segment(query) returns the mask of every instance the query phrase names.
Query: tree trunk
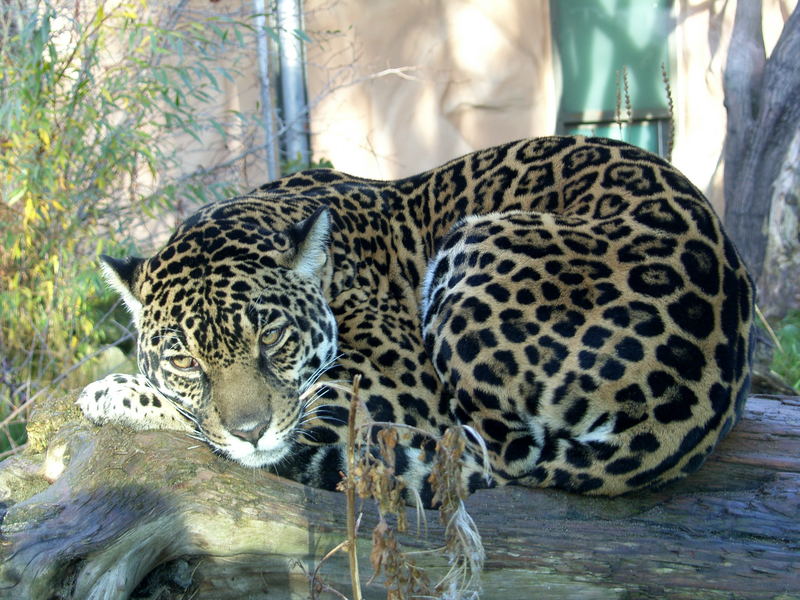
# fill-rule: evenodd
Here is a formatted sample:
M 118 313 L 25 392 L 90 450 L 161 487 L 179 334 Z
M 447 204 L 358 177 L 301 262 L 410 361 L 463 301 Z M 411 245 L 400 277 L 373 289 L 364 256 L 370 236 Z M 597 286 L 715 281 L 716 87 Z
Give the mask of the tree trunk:
M 309 574 L 317 568 L 324 583 L 352 599 L 345 553 L 339 553 L 320 564 L 323 555 L 345 539 L 346 507 L 344 495 L 319 491 L 226 461 L 186 436 L 165 432 L 133 432 L 110 426 L 95 428 L 83 420 L 69 398 L 38 408 L 30 423 L 31 450 L 0 464 L 0 496 L 6 507 L 2 528 L 0 597 L 12 599 L 128 599 L 135 591 L 137 598 L 174 599 L 310 598 Z M 487 556 L 482 577 L 484 600 L 519 598 L 800 598 L 800 397 L 752 397 L 744 418 L 696 475 L 662 490 L 614 499 L 581 497 L 554 491 L 513 488 L 486 490 L 473 495 L 466 504 L 482 535 Z M 359 550 L 365 598 L 386 597 L 379 582 L 368 584 L 369 533 L 375 522 L 375 508 L 367 504 L 360 528 Z M 413 549 L 436 547 L 442 534 L 434 513 L 428 513 L 424 536 L 401 538 Z M 415 555 L 415 561 L 436 579 L 446 566 L 439 552 Z M 332 592 L 322 592 L 319 598 L 337 598 Z
M 766 257 L 759 285 L 761 292 L 760 304 L 765 315 L 769 318 L 777 320 L 785 316 L 790 310 L 800 308 L 800 128 L 798 126 L 776 182 L 770 211 Z
M 725 223 L 755 280 L 760 282 L 767 243 L 768 220 L 775 183 L 792 140 L 799 128 L 800 114 L 800 4 L 794 9 L 769 59 L 765 60 L 763 40 L 761 34 L 761 1 L 738 1 L 735 20 L 724 77 L 725 104 L 728 114 L 724 175 Z

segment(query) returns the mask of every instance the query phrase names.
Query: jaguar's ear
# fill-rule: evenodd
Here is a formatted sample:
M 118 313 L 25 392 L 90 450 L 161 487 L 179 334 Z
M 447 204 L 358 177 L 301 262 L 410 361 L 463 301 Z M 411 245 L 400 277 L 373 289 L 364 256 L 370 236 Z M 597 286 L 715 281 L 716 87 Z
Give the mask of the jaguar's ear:
M 330 211 L 325 207 L 321 207 L 313 214 L 290 228 L 289 234 L 294 243 L 296 250 L 292 264 L 292 268 L 301 275 L 314 277 L 318 277 L 321 269 L 326 263 L 328 255 L 328 246 L 331 224 Z
M 138 326 L 142 305 L 141 301 L 138 296 L 138 287 L 136 283 L 141 266 L 145 259 L 131 256 L 121 259 L 112 258 L 106 255 L 100 255 L 101 265 L 105 279 L 112 289 L 118 292 L 133 316 L 135 322 Z

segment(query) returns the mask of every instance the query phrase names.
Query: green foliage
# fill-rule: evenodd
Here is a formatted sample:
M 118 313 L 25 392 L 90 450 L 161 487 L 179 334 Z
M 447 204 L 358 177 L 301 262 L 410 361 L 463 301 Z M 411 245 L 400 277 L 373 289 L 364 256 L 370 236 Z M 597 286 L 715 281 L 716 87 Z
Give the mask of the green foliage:
M 782 350 L 776 348 L 773 361 L 772 368 L 781 378 L 792 386 L 800 393 L 800 311 L 793 311 L 782 320 L 776 329 L 776 335 L 781 344 Z
M 205 203 L 228 193 L 223 184 L 200 179 L 211 171 L 204 169 L 196 176 L 177 176 L 177 138 L 201 141 L 204 131 L 225 129 L 201 107 L 211 105 L 222 79 L 231 79 L 231 72 L 219 66 L 218 57 L 230 44 L 244 46 L 243 24 L 214 17 L 200 22 L 183 19 L 176 9 L 151 9 L 145 0 L 117 3 L 100 0 L 92 12 L 72 2 L 52 0 L 38 3 L 9 3 L 0 13 L 0 305 L 0 431 L 0 454 L 21 442 L 20 426 L 32 398 L 59 385 L 79 385 L 74 369 L 109 345 L 131 337 L 123 325 L 127 319 L 98 277 L 96 256 L 102 252 L 122 254 L 132 250 L 131 228 L 142 215 L 154 217 L 185 203 Z M 229 112 L 229 119 L 244 118 Z
M 301 155 L 299 154 L 293 159 L 287 159 L 281 162 L 281 172 L 286 175 L 308 169 L 333 169 L 334 165 L 331 161 L 324 157 L 314 160 L 307 164 Z

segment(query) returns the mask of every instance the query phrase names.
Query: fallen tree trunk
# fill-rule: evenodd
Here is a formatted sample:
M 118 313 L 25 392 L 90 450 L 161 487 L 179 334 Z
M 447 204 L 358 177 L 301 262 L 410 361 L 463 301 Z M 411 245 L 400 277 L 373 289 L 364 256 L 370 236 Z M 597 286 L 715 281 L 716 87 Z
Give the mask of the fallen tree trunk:
M 81 418 L 69 398 L 40 408 L 29 423 L 31 450 L 0 464 L 0 499 L 3 503 L 0 598 L 213 599 L 308 598 L 324 584 L 351 598 L 346 552 L 319 561 L 347 536 L 345 495 L 315 490 L 218 458 L 205 446 L 177 433 L 131 432 L 111 426 L 96 429 Z M 466 504 L 482 535 L 486 551 L 481 598 L 800 598 L 800 397 L 752 397 L 743 420 L 696 475 L 662 490 L 615 499 L 587 498 L 553 491 L 510 488 L 478 492 Z M 366 505 L 360 531 L 359 549 L 365 598 L 386 596 L 380 582 L 367 584 L 371 532 L 376 508 Z M 429 513 L 423 540 L 410 535 L 401 539 L 413 549 L 438 544 L 442 534 L 435 513 Z M 446 566 L 438 552 L 414 555 L 417 565 L 431 570 L 433 582 Z M 321 580 L 312 585 L 310 576 L 318 567 Z M 323 590 L 319 598 L 342 597 Z

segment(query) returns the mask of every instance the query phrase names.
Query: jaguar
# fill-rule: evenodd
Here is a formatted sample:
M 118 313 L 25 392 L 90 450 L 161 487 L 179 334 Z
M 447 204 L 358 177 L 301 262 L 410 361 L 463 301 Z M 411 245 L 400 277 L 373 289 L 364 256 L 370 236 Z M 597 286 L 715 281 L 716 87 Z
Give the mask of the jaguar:
M 470 490 L 508 484 L 556 488 L 584 494 L 616 495 L 673 481 L 697 470 L 742 413 L 749 387 L 752 356 L 754 289 L 744 264 L 704 195 L 668 162 L 639 148 L 612 139 L 557 136 L 519 141 L 472 153 L 426 172 L 394 181 L 369 180 L 326 169 L 309 170 L 285 176 L 242 196 L 206 205 L 179 226 L 163 248 L 152 257 L 100 258 L 105 276 L 129 308 L 137 330 L 139 375 L 112 374 L 85 387 L 77 401 L 87 417 L 98 424 L 113 422 L 141 429 L 177 429 L 201 438 L 220 453 L 248 467 L 262 467 L 310 485 L 334 490 L 346 470 L 345 451 L 350 403 L 347 384 L 360 373 L 361 422 L 405 431 L 396 450 L 396 473 L 428 506 L 432 503 L 430 441 L 455 424 L 463 426 L 473 437 L 464 456 L 463 485 Z

